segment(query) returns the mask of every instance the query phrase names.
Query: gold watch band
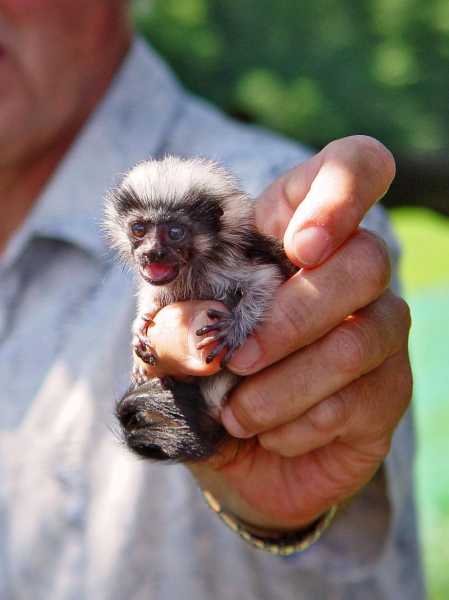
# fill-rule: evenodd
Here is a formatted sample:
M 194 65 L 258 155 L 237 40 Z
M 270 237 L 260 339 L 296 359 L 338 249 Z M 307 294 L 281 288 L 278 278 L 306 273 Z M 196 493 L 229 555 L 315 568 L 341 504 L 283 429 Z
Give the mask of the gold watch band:
M 203 490 L 203 496 L 210 509 L 233 531 L 249 544 L 256 548 L 275 555 L 287 556 L 304 551 L 317 541 L 328 527 L 332 521 L 337 511 L 337 506 L 333 506 L 325 513 L 319 517 L 312 523 L 306 527 L 296 531 L 288 532 L 278 537 L 273 537 L 257 534 L 251 531 L 251 527 L 231 514 L 225 511 L 215 497 L 208 490 Z

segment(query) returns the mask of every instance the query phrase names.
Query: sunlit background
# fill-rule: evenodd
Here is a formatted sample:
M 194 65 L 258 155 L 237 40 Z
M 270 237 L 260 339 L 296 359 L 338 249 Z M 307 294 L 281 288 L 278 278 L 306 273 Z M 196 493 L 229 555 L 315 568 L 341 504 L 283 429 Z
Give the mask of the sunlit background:
M 398 162 L 398 178 L 384 202 L 390 207 L 392 218 L 403 248 L 402 273 L 405 293 L 414 317 L 411 345 L 416 384 L 415 401 L 419 446 L 416 479 L 426 572 L 431 600 L 449 599 L 449 359 L 449 0 L 302 0 L 142 0 L 135 2 L 135 18 L 141 32 L 163 54 L 189 89 L 223 107 L 227 112 L 244 121 L 262 124 L 318 149 L 335 137 L 364 132 L 378 138 L 394 151 Z

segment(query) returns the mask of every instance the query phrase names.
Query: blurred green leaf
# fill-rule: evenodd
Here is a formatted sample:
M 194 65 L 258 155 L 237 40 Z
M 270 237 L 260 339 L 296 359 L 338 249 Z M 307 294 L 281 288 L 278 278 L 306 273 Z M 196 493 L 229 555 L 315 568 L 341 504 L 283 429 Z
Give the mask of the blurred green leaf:
M 323 145 L 334 137 L 363 132 L 379 138 L 397 152 L 449 151 L 449 3 L 445 0 L 368 0 L 356 3 L 351 0 L 317 0 L 313 2 L 252 0 L 137 0 L 135 11 L 138 28 L 169 61 L 184 83 L 193 91 L 212 100 L 229 112 L 277 129 L 310 145 Z

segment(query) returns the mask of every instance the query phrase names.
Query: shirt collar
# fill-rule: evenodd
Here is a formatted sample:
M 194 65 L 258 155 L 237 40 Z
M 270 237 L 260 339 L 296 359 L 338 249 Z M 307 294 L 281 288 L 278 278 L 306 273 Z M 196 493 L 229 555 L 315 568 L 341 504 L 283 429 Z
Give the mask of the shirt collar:
M 179 110 L 181 93 L 178 85 L 166 66 L 141 38 L 136 37 L 125 60 L 105 96 L 82 130 L 43 192 L 26 222 L 9 244 L 4 259 L 10 265 L 23 249 L 27 242 L 35 236 L 62 240 L 77 245 L 96 258 L 104 259 L 107 249 L 101 227 L 104 193 L 117 183 L 118 178 L 137 162 L 161 152 L 170 126 Z

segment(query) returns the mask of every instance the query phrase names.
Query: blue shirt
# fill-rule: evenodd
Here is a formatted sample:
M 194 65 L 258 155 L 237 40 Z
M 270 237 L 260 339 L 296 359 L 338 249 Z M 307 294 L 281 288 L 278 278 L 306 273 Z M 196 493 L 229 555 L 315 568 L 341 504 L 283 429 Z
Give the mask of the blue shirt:
M 422 599 L 423 595 L 412 493 L 413 438 L 410 415 L 403 420 L 394 437 L 391 453 L 376 477 L 339 516 L 318 543 L 304 553 L 283 560 L 251 548 L 225 527 L 205 505 L 188 471 L 181 466 L 166 467 L 137 460 L 123 448 L 114 434 L 113 405 L 128 384 L 130 369 L 130 326 L 136 309 L 132 278 L 110 257 L 99 227 L 104 192 L 116 182 L 118 176 L 142 159 L 167 153 L 208 156 L 225 164 L 241 179 L 244 189 L 255 196 L 279 174 L 308 157 L 307 150 L 260 129 L 236 124 L 206 103 L 187 94 L 153 51 L 137 38 L 108 91 L 46 187 L 25 224 L 8 245 L 0 261 L 0 597 L 4 600 L 142 600 L 196 600 L 233 598 L 254 599 Z M 384 212 L 375 206 L 363 224 L 385 237 L 396 265 L 397 249 Z

